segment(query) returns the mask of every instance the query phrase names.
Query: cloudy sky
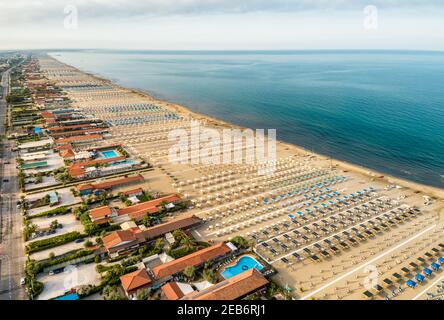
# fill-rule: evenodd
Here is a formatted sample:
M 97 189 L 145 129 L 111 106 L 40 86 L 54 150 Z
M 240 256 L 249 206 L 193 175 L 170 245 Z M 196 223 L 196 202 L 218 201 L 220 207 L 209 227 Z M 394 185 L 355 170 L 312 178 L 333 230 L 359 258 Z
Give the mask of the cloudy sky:
M 0 0 L 0 49 L 65 48 L 169 49 L 185 50 L 200 49 L 388 49 L 417 49 L 444 50 L 444 0 L 217 0 Z

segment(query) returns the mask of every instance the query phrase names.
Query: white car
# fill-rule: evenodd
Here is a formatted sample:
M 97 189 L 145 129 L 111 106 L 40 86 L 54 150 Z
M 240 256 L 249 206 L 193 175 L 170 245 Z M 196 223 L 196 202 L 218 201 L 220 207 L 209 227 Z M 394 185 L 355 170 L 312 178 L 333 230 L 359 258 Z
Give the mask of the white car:
M 26 283 L 26 278 L 24 277 L 23 276 L 20 280 L 20 284 L 23 285 L 27 284 Z

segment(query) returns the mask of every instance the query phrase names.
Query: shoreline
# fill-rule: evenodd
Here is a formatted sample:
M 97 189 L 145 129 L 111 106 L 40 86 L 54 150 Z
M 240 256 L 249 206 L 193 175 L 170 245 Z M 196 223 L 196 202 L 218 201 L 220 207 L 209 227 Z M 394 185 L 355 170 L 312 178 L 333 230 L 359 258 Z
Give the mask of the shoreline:
M 300 146 L 277 139 L 275 143 L 298 153 L 307 156 L 315 157 L 324 164 L 330 166 L 330 164 L 336 168 L 345 171 L 352 171 L 360 174 L 370 179 L 391 185 L 397 185 L 409 189 L 425 196 L 429 196 L 437 199 L 444 200 L 444 188 L 424 184 L 410 180 L 393 176 L 356 164 L 341 160 L 336 159 L 327 155 L 312 152 Z M 182 115 L 195 118 L 197 120 L 206 122 L 217 127 L 222 127 L 236 129 L 246 129 L 244 127 L 221 120 L 208 115 L 202 114 L 194 111 L 189 107 L 154 97 L 146 90 L 134 88 L 127 88 L 119 85 L 108 79 L 104 78 L 100 75 L 95 74 L 68 64 L 60 60 L 56 57 L 46 52 L 46 56 L 57 61 L 66 66 L 74 69 L 93 78 L 106 83 L 114 87 L 129 91 L 151 100 L 170 110 Z

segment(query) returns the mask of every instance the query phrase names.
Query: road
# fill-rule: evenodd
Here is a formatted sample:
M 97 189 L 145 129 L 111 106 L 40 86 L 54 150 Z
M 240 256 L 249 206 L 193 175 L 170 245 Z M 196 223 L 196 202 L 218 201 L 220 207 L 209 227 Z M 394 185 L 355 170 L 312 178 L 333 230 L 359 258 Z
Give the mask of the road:
M 16 203 L 19 199 L 19 190 L 17 178 L 16 159 L 15 153 L 11 151 L 12 146 L 12 142 L 5 139 L 0 148 L 1 157 L 0 164 L 1 179 L 0 196 L 0 263 L 0 300 L 18 300 L 27 298 L 24 287 L 20 285 L 20 280 L 24 273 L 24 263 L 25 259 L 24 255 L 22 233 L 21 229 L 22 223 L 22 218 L 20 212 L 16 207 Z M 5 124 L 5 119 L 7 112 L 6 96 L 8 92 L 10 69 L 3 73 L 1 81 L 3 96 L 0 100 L 0 135 L 5 135 L 6 131 Z

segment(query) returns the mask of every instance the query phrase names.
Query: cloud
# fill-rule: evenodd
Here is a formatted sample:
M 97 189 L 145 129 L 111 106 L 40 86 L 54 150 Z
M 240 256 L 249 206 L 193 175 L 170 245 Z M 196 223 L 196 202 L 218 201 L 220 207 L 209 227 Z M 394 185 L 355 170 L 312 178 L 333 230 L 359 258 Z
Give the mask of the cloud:
M 33 23 L 44 23 L 53 19 L 57 19 L 63 14 L 63 10 L 66 5 L 75 5 L 83 18 L 131 18 L 145 16 L 188 15 L 223 14 L 262 12 L 291 12 L 307 10 L 337 10 L 360 9 L 370 4 L 383 8 L 434 7 L 444 7 L 444 1 L 440 0 L 313 0 L 146 0 L 142 1 L 136 0 L 12 0 L 0 0 L 0 23 L 6 24 Z
M 102 48 L 165 49 L 283 49 L 324 48 L 398 48 L 443 49 L 444 35 L 435 31 L 444 28 L 444 1 L 420 0 L 144 0 L 0 0 L 0 48 Z M 374 32 L 368 32 L 363 29 L 364 9 L 370 3 L 379 9 L 380 28 Z M 68 5 L 75 5 L 78 11 L 79 29 L 68 30 L 64 23 L 67 15 L 63 9 Z

